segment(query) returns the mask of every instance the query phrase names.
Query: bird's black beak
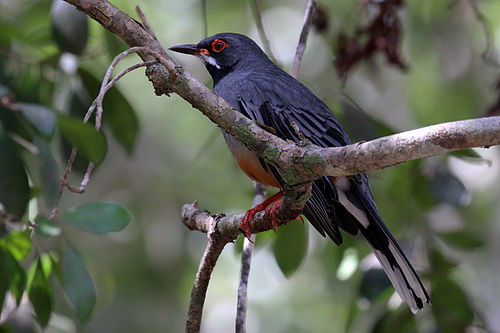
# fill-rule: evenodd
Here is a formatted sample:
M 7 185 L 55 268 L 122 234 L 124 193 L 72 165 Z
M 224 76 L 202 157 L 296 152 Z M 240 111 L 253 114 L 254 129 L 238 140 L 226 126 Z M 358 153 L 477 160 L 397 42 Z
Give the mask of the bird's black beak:
M 181 45 L 177 45 L 169 48 L 169 50 L 176 52 L 194 55 L 198 55 L 201 53 L 207 54 L 209 53 L 207 49 L 202 48 L 198 48 L 197 45 L 193 44 L 183 44 Z

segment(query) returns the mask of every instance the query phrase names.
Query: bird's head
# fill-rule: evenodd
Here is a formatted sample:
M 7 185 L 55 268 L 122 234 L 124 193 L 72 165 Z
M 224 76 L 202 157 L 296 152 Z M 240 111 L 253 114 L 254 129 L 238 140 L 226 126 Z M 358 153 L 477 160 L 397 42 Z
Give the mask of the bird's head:
M 255 69 L 270 63 L 270 61 L 265 54 L 253 40 L 241 34 L 229 33 L 221 33 L 208 37 L 196 44 L 187 44 L 177 45 L 169 48 L 169 50 L 182 53 L 194 55 L 198 57 L 203 61 L 211 75 L 215 83 L 232 71 L 241 71 Z

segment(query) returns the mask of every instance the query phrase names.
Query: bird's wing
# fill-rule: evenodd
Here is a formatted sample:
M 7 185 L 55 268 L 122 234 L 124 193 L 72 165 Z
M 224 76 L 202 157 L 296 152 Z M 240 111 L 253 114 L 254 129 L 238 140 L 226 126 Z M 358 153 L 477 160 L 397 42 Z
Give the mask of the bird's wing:
M 318 117 L 314 119 L 308 117 L 302 112 L 296 112 L 278 105 L 274 105 L 269 102 L 265 102 L 260 105 L 256 104 L 253 100 L 246 100 L 241 97 L 238 101 L 238 105 L 241 112 L 253 120 L 264 124 L 271 127 L 275 130 L 278 137 L 296 142 L 300 141 L 299 136 L 291 123 L 294 122 L 305 137 L 314 143 L 318 144 L 317 136 L 321 133 L 327 132 L 328 128 L 324 126 L 326 119 L 322 119 Z M 327 235 L 339 246 L 342 242 L 342 236 L 338 228 L 343 226 L 337 223 L 339 221 L 345 221 L 347 219 L 332 219 L 336 212 L 335 206 L 339 205 L 337 191 L 332 179 L 328 177 L 322 177 L 313 183 L 312 188 L 311 198 L 304 207 L 304 214 L 315 228 L 324 236 Z M 274 167 L 269 166 L 277 178 L 281 183 L 281 178 L 278 171 Z M 352 226 L 344 228 L 352 233 L 356 233 L 357 229 Z M 344 139 L 335 139 L 330 136 L 330 143 L 336 142 L 339 146 L 339 141 Z M 337 138 L 340 133 L 336 127 L 332 131 Z

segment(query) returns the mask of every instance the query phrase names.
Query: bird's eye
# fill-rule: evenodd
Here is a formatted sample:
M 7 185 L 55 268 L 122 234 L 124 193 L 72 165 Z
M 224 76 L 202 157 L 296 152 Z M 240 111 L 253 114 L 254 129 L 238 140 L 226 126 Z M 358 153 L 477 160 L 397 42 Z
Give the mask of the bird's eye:
M 220 52 L 228 46 L 223 40 L 217 39 L 213 41 L 211 45 L 212 45 L 212 50 L 215 52 Z

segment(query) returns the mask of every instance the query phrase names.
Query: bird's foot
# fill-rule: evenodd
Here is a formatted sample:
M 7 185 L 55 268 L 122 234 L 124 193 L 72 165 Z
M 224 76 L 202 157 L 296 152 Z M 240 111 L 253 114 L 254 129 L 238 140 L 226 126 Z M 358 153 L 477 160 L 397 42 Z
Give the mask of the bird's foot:
M 266 209 L 266 207 L 275 202 L 281 198 L 283 193 L 279 192 L 273 195 L 261 203 L 247 211 L 242 220 L 241 226 L 240 227 L 245 236 L 250 240 L 251 233 L 249 224 L 257 213 Z M 273 230 L 277 227 L 277 223 L 273 219 Z M 275 228 L 275 223 L 276 223 L 276 227 Z M 271 208 L 275 206 L 273 205 Z M 274 214 L 275 214 L 276 208 Z M 267 214 L 267 209 L 266 212 Z
M 282 199 L 281 199 L 277 201 L 271 206 L 266 209 L 265 214 L 270 216 L 272 223 L 272 227 L 275 233 L 278 234 L 280 233 L 277 231 L 278 225 L 276 218 L 276 213 L 282 201 Z
M 276 234 L 279 234 L 278 230 L 277 232 L 278 225 L 277 221 L 276 216 L 277 211 L 282 201 L 282 199 L 281 199 L 277 201 L 271 206 L 266 209 L 265 214 L 269 214 L 271 218 L 273 229 Z M 301 215 L 299 214 L 296 218 L 296 220 L 301 221 L 302 225 L 304 225 L 304 221 Z

